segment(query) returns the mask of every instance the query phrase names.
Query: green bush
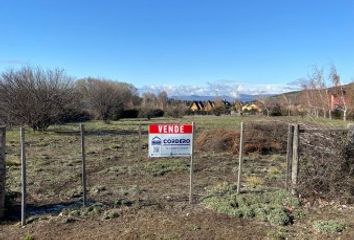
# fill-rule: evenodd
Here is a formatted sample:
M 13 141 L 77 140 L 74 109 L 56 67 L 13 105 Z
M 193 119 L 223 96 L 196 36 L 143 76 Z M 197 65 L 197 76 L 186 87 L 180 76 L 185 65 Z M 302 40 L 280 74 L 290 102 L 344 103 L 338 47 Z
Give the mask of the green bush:
M 275 225 L 282 225 L 280 226 L 288 225 L 290 222 L 290 218 L 288 214 L 284 209 L 284 208 L 277 207 L 277 208 L 272 209 L 269 213 L 267 218 L 269 222 Z
M 346 225 L 342 223 L 335 220 L 321 220 L 314 222 L 313 226 L 315 230 L 321 233 L 325 233 L 325 234 L 341 232 L 345 229 Z
M 26 234 L 23 239 L 26 240 L 34 240 L 35 238 L 31 235 Z
M 260 221 L 266 222 L 267 220 L 268 211 L 262 206 L 258 207 L 254 209 L 255 214 L 255 218 Z
M 152 162 L 145 164 L 144 169 L 146 172 L 154 176 L 162 176 L 170 172 L 187 170 L 188 169 L 188 165 L 186 163 L 179 160 L 167 160 L 169 161 L 157 162 Z
M 280 229 L 274 229 L 270 230 L 267 234 L 268 238 L 272 240 L 283 240 L 287 239 L 284 230 Z
M 261 221 L 265 221 L 275 225 L 283 226 L 289 224 L 294 220 L 304 216 L 298 213 L 294 214 L 297 209 L 300 205 L 300 201 L 287 192 L 281 190 L 269 192 L 259 192 L 236 195 L 236 190 L 232 184 L 223 183 L 214 187 L 209 190 L 209 196 L 203 200 L 203 204 L 217 212 L 241 218 L 253 218 Z M 288 211 L 287 208 L 295 209 L 292 212 Z

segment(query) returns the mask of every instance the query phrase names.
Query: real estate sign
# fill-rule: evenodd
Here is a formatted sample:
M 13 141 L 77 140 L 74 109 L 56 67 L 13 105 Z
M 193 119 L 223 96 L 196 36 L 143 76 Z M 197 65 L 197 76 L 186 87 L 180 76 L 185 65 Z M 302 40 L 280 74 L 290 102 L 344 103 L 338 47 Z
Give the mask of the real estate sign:
M 193 124 L 153 124 L 149 126 L 149 157 L 187 157 L 192 155 L 193 141 Z

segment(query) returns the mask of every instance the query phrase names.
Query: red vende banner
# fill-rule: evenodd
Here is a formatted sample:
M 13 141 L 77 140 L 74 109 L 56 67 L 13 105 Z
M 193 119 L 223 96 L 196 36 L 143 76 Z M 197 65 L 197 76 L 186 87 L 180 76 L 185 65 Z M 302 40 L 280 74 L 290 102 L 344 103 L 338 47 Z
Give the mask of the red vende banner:
M 193 132 L 193 128 L 191 124 L 151 124 L 153 125 L 149 125 L 149 133 L 158 134 L 190 134 Z

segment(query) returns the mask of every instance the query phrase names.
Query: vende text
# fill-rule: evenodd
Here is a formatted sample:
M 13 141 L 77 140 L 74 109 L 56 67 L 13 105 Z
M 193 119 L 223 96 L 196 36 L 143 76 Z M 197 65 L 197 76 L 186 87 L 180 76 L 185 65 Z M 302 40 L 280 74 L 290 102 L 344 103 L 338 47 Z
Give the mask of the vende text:
M 192 125 L 188 124 L 151 124 L 149 128 L 149 133 L 164 134 L 191 134 L 193 130 L 192 129 Z

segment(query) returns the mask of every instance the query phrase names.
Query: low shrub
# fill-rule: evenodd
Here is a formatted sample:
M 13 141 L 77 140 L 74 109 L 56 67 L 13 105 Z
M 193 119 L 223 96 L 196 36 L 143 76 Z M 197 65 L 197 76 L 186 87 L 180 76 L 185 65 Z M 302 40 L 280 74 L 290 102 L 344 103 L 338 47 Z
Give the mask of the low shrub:
M 286 152 L 286 130 L 286 126 L 281 124 L 275 125 L 259 124 L 255 124 L 249 123 L 245 129 L 244 138 L 245 138 L 244 145 L 244 154 L 254 153 L 265 154 L 272 153 L 276 153 L 278 154 Z M 239 150 L 239 145 L 240 133 L 235 131 L 231 131 L 222 129 L 213 129 L 215 130 L 204 131 L 200 133 L 196 140 L 196 146 L 199 150 L 206 151 L 211 151 L 218 152 L 227 151 L 232 153 L 237 154 Z
M 26 234 L 23 238 L 23 240 L 35 240 L 34 236 L 32 235 Z
M 354 143 L 353 139 L 354 133 L 348 132 L 333 132 L 327 129 L 314 134 L 310 132 L 306 132 L 302 133 L 302 142 L 306 142 L 306 144 L 301 144 L 300 160 L 299 169 L 299 180 L 297 186 L 297 191 L 305 198 L 311 199 L 314 203 L 318 199 L 324 199 L 328 201 L 336 201 L 350 204 L 354 202 L 354 157 Z
M 286 233 L 283 229 L 279 229 L 275 228 L 277 229 L 272 229 L 267 233 L 267 237 L 272 240 L 285 240 L 289 238 L 286 237 Z
M 262 185 L 265 182 L 262 179 L 262 178 L 255 176 L 248 176 L 247 175 L 246 180 L 247 185 L 251 187 L 252 188 L 256 188 Z
M 151 119 L 149 118 L 163 117 L 164 115 L 164 111 L 161 109 L 140 109 L 139 112 L 138 117 L 141 118 L 146 118 Z
M 279 225 L 283 226 L 284 225 L 288 225 L 290 222 L 290 217 L 288 213 L 283 209 L 285 208 L 277 207 L 273 209 L 269 212 L 267 219 L 270 223 L 275 225 Z
M 144 165 L 144 171 L 145 171 L 153 176 L 162 176 L 170 172 L 187 170 L 188 168 L 187 162 L 186 164 L 185 162 L 178 160 L 167 160 L 169 161 L 157 162 L 151 162 Z
M 94 118 L 91 114 L 86 111 L 84 111 L 79 109 L 71 108 L 67 108 L 69 109 L 65 109 L 59 114 L 58 119 L 56 122 L 57 123 L 64 124 L 64 123 L 83 122 L 88 121 L 93 119 Z
M 201 132 L 197 138 L 196 141 L 196 147 L 201 150 L 204 151 L 213 151 L 218 152 L 227 151 L 231 152 L 234 150 L 235 146 L 240 144 L 236 142 L 240 140 L 239 139 L 240 134 L 236 132 L 223 130 L 221 129 L 216 129 L 218 130 L 205 131 Z
M 313 226 L 315 230 L 321 233 L 325 233 L 325 234 L 341 232 L 346 228 L 345 224 L 335 220 L 320 220 L 314 222 Z
M 128 110 L 123 110 L 121 114 L 121 118 L 137 118 L 139 114 L 139 110 L 137 109 L 126 109 Z
M 223 183 L 209 190 L 209 196 L 203 200 L 203 204 L 209 208 L 221 213 L 242 218 L 253 218 L 260 221 L 268 222 L 274 225 L 284 226 L 290 224 L 295 220 L 297 220 L 298 214 L 294 214 L 295 210 L 299 209 L 300 204 L 299 200 L 286 191 L 280 190 L 269 192 L 259 192 L 236 195 L 234 185 L 225 183 Z
M 188 109 L 186 105 L 182 103 L 178 104 L 168 105 L 166 109 L 165 110 L 165 116 L 168 117 L 179 118 L 183 117 Z
M 281 178 L 281 171 L 276 167 L 270 167 L 268 170 L 267 174 L 267 178 L 271 180 L 277 180 L 277 179 Z

